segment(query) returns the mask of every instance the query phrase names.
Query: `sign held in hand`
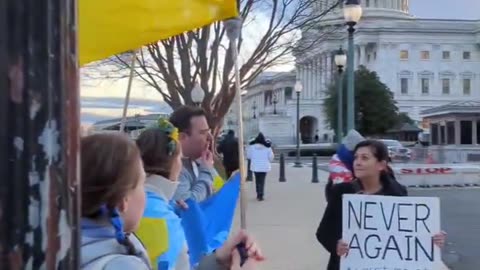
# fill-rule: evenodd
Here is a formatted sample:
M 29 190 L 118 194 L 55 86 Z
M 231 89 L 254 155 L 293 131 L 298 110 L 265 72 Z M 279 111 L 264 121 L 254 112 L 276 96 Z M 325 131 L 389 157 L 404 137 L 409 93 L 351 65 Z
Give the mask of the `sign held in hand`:
M 433 242 L 433 236 L 441 231 L 440 226 L 440 203 L 438 198 L 412 197 L 398 197 L 348 194 L 343 196 L 343 234 L 342 238 L 349 246 L 349 251 L 347 255 L 341 258 L 341 270 L 432 270 L 439 269 L 442 264 L 440 249 Z

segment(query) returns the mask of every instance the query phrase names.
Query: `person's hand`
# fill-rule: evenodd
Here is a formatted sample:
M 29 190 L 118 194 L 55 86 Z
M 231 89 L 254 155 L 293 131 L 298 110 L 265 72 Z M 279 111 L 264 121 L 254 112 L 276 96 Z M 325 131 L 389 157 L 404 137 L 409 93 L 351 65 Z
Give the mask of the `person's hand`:
M 343 240 L 339 240 L 337 243 L 337 249 L 336 247 L 337 255 L 341 257 L 348 254 L 349 250 L 349 245 L 345 242 Z
M 184 200 L 177 200 L 176 202 L 179 207 L 183 210 L 187 210 L 189 208 L 187 204 Z
M 204 166 L 208 168 L 212 168 L 214 164 L 213 153 L 209 150 L 208 149 L 203 151 L 201 156 L 200 159 L 200 163 Z
M 433 241 L 436 246 L 440 248 L 443 248 L 445 244 L 447 233 L 443 231 L 442 231 L 439 233 L 434 235 L 433 237 Z
M 231 265 L 230 270 L 255 270 L 256 268 L 256 263 L 257 261 L 253 259 L 247 259 L 242 267 L 241 265 L 240 267 L 241 262 L 241 258 L 239 253 L 237 249 L 234 249 L 233 253 L 232 251 L 232 261 Z
M 248 254 L 249 260 L 260 261 L 266 260 L 265 259 L 260 249 L 253 238 L 249 235 L 243 230 L 242 230 L 234 236 L 228 239 L 223 246 L 216 250 L 215 254 L 218 261 L 225 265 L 230 266 L 232 265 L 232 253 L 236 250 L 236 246 L 240 243 L 244 243 Z M 240 269 L 249 269 L 247 268 L 237 268 Z

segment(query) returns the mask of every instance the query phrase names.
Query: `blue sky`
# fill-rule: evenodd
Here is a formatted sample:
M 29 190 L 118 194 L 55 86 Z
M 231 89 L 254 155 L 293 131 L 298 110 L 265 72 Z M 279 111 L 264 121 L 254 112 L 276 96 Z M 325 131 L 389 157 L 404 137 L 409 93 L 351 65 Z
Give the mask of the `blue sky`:
M 422 18 L 431 18 L 454 19 L 480 19 L 480 0 L 410 0 L 410 12 L 417 17 Z
M 123 81 L 104 81 L 93 84 L 89 82 L 84 83 L 81 90 L 82 96 L 82 123 L 91 124 L 97 121 L 121 116 L 126 88 L 126 80 Z M 458 19 L 480 19 L 480 0 L 410 0 L 410 10 L 411 14 L 419 18 Z M 154 89 L 147 87 L 141 81 L 135 81 L 132 90 L 132 103 L 130 107 L 129 114 L 143 114 L 169 111 L 169 108 L 161 101 L 161 97 Z

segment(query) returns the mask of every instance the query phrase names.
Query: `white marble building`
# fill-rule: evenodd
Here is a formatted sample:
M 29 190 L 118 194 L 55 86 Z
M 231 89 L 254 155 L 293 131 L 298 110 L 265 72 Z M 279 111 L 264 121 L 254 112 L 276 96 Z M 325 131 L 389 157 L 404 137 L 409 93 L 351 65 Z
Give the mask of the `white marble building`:
M 409 0 L 362 0 L 364 13 L 355 33 L 355 66 L 364 65 L 369 69 L 377 72 L 380 78 L 394 94 L 397 105 L 401 112 L 406 112 L 415 120 L 421 121 L 420 111 L 456 101 L 480 100 L 480 20 L 453 20 L 416 18 L 409 13 Z M 331 138 L 333 132 L 326 126 L 322 107 L 325 89 L 335 77 L 336 68 L 333 61 L 333 55 L 340 46 L 347 48 L 347 33 L 344 23 L 342 7 L 338 7 L 323 19 L 316 29 L 303 32 L 299 47 L 306 40 L 328 33 L 321 44 L 311 49 L 296 52 L 296 73 L 304 86 L 301 96 L 301 118 L 307 119 L 302 136 L 313 137 L 317 131 L 321 141 Z M 285 112 L 286 116 L 283 121 L 290 124 L 292 142 L 295 135 L 295 107 L 293 102 L 280 103 L 277 109 Z M 313 12 L 320 12 L 332 6 L 338 0 L 319 0 Z M 273 137 L 282 130 L 276 129 L 271 131 Z M 249 93 L 244 102 L 249 102 L 253 95 Z M 244 108 L 247 114 L 251 111 L 248 106 Z M 257 97 L 259 103 L 264 97 Z M 286 127 L 286 124 L 276 125 Z M 258 92 L 255 96 L 262 95 Z
M 296 101 L 294 87 L 296 80 L 296 76 L 295 72 L 265 72 L 258 77 L 250 85 L 242 99 L 242 103 L 244 130 L 244 139 L 248 140 L 254 137 L 261 131 L 276 144 L 293 144 L 295 135 L 295 107 Z M 237 130 L 237 123 L 235 106 L 233 105 L 225 118 L 224 128 Z

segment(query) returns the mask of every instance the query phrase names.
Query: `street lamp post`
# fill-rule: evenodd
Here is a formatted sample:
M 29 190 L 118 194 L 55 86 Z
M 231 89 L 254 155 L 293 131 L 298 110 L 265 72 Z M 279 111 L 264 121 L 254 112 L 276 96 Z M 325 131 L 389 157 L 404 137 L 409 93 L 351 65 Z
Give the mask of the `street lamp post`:
M 191 92 L 191 97 L 192 101 L 195 105 L 196 106 L 201 106 L 202 103 L 205 95 L 203 88 L 199 85 L 201 84 L 196 83 L 194 87 Z
M 300 168 L 302 165 L 300 159 L 300 94 L 303 88 L 302 83 L 298 80 L 297 80 L 295 85 L 295 89 L 297 101 L 297 105 L 296 126 L 296 159 L 294 167 Z
M 344 67 L 346 66 L 347 57 L 344 50 L 340 47 L 336 53 L 334 59 L 335 63 L 337 67 L 338 74 L 337 78 L 338 80 L 337 85 L 338 83 L 337 109 L 337 141 L 340 145 L 342 139 L 344 130 L 343 121 L 343 75 L 342 77 Z
M 344 8 L 344 16 L 346 23 L 348 27 L 348 55 L 347 74 L 348 78 L 347 85 L 348 85 L 347 92 L 347 130 L 355 129 L 355 119 L 354 96 L 355 96 L 354 89 L 354 72 L 355 68 L 354 63 L 354 38 L 355 26 L 361 18 L 362 14 L 362 8 L 360 4 L 360 0 L 346 0 Z

